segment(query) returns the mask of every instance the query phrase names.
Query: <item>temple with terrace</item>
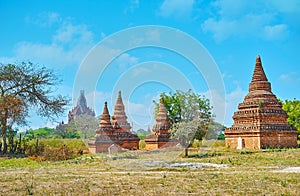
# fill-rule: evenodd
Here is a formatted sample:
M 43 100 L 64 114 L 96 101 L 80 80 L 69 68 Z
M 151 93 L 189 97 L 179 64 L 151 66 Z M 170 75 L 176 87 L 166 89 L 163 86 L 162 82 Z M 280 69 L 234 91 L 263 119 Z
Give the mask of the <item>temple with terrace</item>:
M 82 115 L 84 114 L 89 115 L 95 117 L 95 113 L 92 109 L 87 106 L 87 102 L 84 94 L 84 90 L 81 90 L 80 93 L 80 95 L 78 99 L 77 104 L 70 112 L 69 110 L 68 117 L 68 123 L 69 123 L 76 118 L 76 116 Z
M 277 147 L 293 148 L 298 146 L 297 141 L 297 132 L 296 128 L 288 125 L 287 120 L 288 117 L 286 112 L 282 108 L 281 104 L 271 90 L 271 85 L 266 76 L 259 56 L 257 55 L 255 67 L 251 82 L 249 85 L 249 92 L 245 97 L 243 102 L 238 105 L 238 111 L 235 112 L 233 116 L 234 123 L 232 127 L 225 129 L 225 142 L 227 147 L 241 149 L 243 148 L 252 149 L 279 148 Z

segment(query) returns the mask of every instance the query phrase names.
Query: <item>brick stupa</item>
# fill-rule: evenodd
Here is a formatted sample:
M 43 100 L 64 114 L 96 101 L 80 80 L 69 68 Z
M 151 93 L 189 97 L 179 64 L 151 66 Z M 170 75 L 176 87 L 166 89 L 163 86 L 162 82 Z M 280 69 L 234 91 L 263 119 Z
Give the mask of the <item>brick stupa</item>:
M 99 126 L 96 133 L 95 137 L 90 140 L 88 144 L 91 153 L 108 152 L 108 150 L 114 143 L 114 149 L 119 151 L 123 148 L 135 150 L 133 149 L 139 149 L 139 140 L 138 136 L 130 132 L 131 127 L 127 121 L 127 117 L 125 113 L 124 107 L 121 95 L 120 91 L 115 108 L 114 114 L 112 118 L 114 119 L 112 124 L 107 106 L 107 102 L 105 102 L 103 113 L 101 116 Z
M 255 67 L 251 82 L 249 85 L 249 92 L 245 97 L 243 102 L 238 105 L 238 111 L 234 113 L 233 118 L 234 122 L 233 126 L 225 130 L 225 142 L 227 147 L 240 149 L 244 148 L 251 149 L 258 149 L 284 147 L 290 148 L 297 147 L 297 132 L 296 128 L 289 126 L 287 122 L 288 117 L 281 104 L 276 97 L 271 91 L 271 85 L 267 78 L 263 69 L 260 57 L 257 55 Z
M 178 142 L 176 140 L 172 140 L 171 138 L 171 134 L 169 132 L 170 127 L 170 123 L 164 103 L 164 99 L 162 97 L 160 100 L 159 110 L 156 119 L 156 123 L 153 127 L 152 131 L 153 133 L 152 134 L 147 136 L 145 140 L 147 150 L 152 150 L 160 148 L 165 147 L 175 146 Z
M 125 113 L 125 108 L 122 100 L 121 91 L 119 91 L 117 101 L 115 105 L 114 111 L 114 115 L 112 117 L 112 123 L 115 129 L 118 129 L 118 132 L 130 132 L 131 127 L 127 120 L 127 117 Z

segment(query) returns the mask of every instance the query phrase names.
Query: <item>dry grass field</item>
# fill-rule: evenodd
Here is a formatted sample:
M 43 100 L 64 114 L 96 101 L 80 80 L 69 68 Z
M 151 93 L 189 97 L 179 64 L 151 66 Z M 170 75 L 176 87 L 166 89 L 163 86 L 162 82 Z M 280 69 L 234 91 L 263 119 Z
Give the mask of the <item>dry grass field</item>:
M 221 146 L 209 148 L 191 149 L 189 158 L 183 158 L 181 154 L 182 150 L 174 149 L 149 152 L 142 151 L 128 152 L 110 155 L 105 154 L 91 155 L 84 155 L 74 159 L 64 161 L 52 162 L 31 160 L 30 158 L 0 158 L 0 195 L 7 195 L 300 195 L 300 149 L 279 149 L 259 151 L 243 151 L 230 150 Z

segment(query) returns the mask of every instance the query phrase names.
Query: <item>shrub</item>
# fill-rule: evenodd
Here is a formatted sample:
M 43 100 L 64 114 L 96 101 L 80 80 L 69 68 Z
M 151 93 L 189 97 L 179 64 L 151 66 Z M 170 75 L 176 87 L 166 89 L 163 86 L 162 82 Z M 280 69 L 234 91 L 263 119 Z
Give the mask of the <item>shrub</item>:
M 139 143 L 139 149 L 143 149 L 147 147 L 146 146 L 145 140 L 140 140 Z
M 31 157 L 29 158 L 31 159 L 41 161 L 57 161 L 70 159 L 74 158 L 83 154 L 87 154 L 88 153 L 88 149 L 85 145 L 83 141 L 79 139 L 43 139 L 39 140 L 38 139 L 34 140 L 27 141 L 27 145 L 25 150 L 25 154 Z

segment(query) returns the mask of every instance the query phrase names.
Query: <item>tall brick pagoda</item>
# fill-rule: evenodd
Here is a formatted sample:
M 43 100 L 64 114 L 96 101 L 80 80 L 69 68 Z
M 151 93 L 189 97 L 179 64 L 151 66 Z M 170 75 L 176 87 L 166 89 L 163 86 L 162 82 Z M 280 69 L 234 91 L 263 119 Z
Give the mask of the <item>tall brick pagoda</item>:
M 175 140 L 171 140 L 171 135 L 169 132 L 170 127 L 170 123 L 164 103 L 164 99 L 162 97 L 160 100 L 159 110 L 156 119 L 156 124 L 154 125 L 152 130 L 153 132 L 152 134 L 147 136 L 145 140 L 147 150 L 152 150 L 164 147 L 175 146 L 178 142 Z
M 78 99 L 77 104 L 70 112 L 69 110 L 68 117 L 68 123 L 69 123 L 79 115 L 86 114 L 86 115 L 95 116 L 95 112 L 90 108 L 87 106 L 87 102 L 85 97 L 84 92 L 82 89 L 80 92 L 80 95 Z
M 249 85 L 249 92 L 245 97 L 243 102 L 238 105 L 238 111 L 235 112 L 233 116 L 234 123 L 232 127 L 225 129 L 225 142 L 227 147 L 240 149 L 244 148 L 251 149 L 258 149 L 284 147 L 290 148 L 297 147 L 297 132 L 296 128 L 289 126 L 287 122 L 288 117 L 281 104 L 276 97 L 271 91 L 271 85 L 266 76 L 259 56 L 257 55 L 255 67 L 251 82 Z
M 120 129 L 117 131 L 122 132 L 130 132 L 131 127 L 127 120 L 127 117 L 125 113 L 125 108 L 122 99 L 121 95 L 121 91 L 119 91 L 118 94 L 117 102 L 116 102 L 114 110 L 114 115 L 112 117 L 112 123 L 114 127 L 115 128 Z
M 99 126 L 96 131 L 96 135 L 88 142 L 89 148 L 91 153 L 108 152 L 109 147 L 114 144 L 115 148 L 119 150 L 123 148 L 130 149 L 139 149 L 139 140 L 138 136 L 130 132 L 131 127 L 127 121 L 127 117 L 125 113 L 124 107 L 120 91 L 115 108 L 114 114 L 112 118 L 114 122 L 111 122 L 109 112 L 107 106 L 107 102 L 105 102 L 103 113 L 101 116 Z

